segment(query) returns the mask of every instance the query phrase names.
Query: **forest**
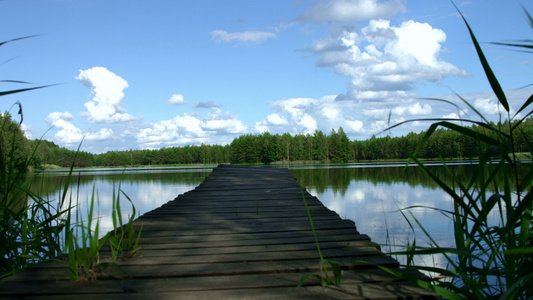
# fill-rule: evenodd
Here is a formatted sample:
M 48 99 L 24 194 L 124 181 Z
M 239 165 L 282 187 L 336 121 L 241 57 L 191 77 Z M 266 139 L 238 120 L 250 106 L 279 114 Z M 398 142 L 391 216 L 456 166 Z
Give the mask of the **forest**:
M 8 141 L 16 141 L 16 143 L 2 143 L 6 145 L 15 145 L 14 149 L 5 149 L 4 154 L 13 153 L 10 159 L 19 160 L 31 157 L 30 165 L 37 169 L 45 168 L 50 166 L 69 167 L 74 161 L 74 167 L 98 167 L 194 164 L 217 164 L 221 163 L 244 164 L 266 164 L 293 162 L 341 163 L 378 160 L 389 160 L 406 159 L 408 152 L 413 153 L 426 132 L 412 133 L 398 137 L 384 136 L 371 138 L 367 140 L 350 140 L 342 128 L 334 129 L 328 134 L 318 130 L 311 134 L 273 134 L 268 133 L 243 135 L 234 139 L 229 145 L 194 145 L 179 147 L 170 147 L 154 150 L 141 150 L 113 151 L 97 154 L 81 151 L 76 151 L 61 147 L 48 140 L 27 140 L 16 122 L 12 120 L 8 112 L 0 115 L 0 121 L 4 124 L 11 124 L 2 133 L 2 138 Z M 418 157 L 423 159 L 444 158 L 476 158 L 480 149 L 477 140 L 448 129 L 441 128 L 432 133 L 418 153 Z M 528 118 L 520 127 L 521 137 L 515 140 L 515 148 L 517 152 L 527 152 L 529 148 L 525 141 L 533 139 L 533 118 Z M 492 125 L 499 125 L 502 131 L 509 127 L 506 123 Z M 474 126 L 475 131 L 482 132 L 485 128 Z

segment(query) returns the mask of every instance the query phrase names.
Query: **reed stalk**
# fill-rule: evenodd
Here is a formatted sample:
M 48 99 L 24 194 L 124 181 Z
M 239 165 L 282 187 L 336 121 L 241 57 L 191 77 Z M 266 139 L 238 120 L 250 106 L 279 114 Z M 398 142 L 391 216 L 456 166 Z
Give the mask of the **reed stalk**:
M 314 226 L 311 215 L 304 192 L 302 187 L 300 185 L 300 190 L 302 198 L 309 221 L 317 249 L 320 259 L 320 273 L 308 273 L 302 276 L 297 286 L 301 287 L 306 280 L 310 277 L 315 277 L 319 279 L 322 286 L 335 285 L 339 286 L 342 282 L 342 270 L 339 264 L 335 262 L 325 259 L 321 251 L 317 235 Z M 327 265 L 331 267 L 333 274 L 333 282 L 329 277 Z
M 433 122 L 414 152 L 407 152 L 409 158 L 449 195 L 453 202 L 453 209 L 447 210 L 423 206 L 413 206 L 402 209 L 402 214 L 414 230 L 414 224 L 422 230 L 423 234 L 429 241 L 429 246 L 420 246 L 416 244 L 416 238 L 402 250 L 393 254 L 408 256 L 408 264 L 404 267 L 410 267 L 432 274 L 427 281 L 409 277 L 398 272 L 382 267 L 381 268 L 400 277 L 414 281 L 419 285 L 450 299 L 533 299 L 533 227 L 532 222 L 533 196 L 531 192 L 533 176 L 533 162 L 520 159 L 515 154 L 515 141 L 519 136 L 526 140 L 530 156 L 533 152 L 531 138 L 523 133 L 520 126 L 533 112 L 530 107 L 533 102 L 533 95 L 525 99 L 521 107 L 514 113 L 499 82 L 491 68 L 471 28 L 465 18 L 461 15 L 467 28 L 488 81 L 504 112 L 501 117 L 503 121 L 497 124 L 491 123 L 468 102 L 459 95 L 456 96 L 479 117 L 479 121 L 471 119 L 421 119 L 406 121 L 388 128 L 388 130 L 408 122 L 419 121 L 429 121 Z M 477 172 L 468 182 L 456 177 L 451 169 L 446 170 L 453 180 L 451 184 L 446 182 L 417 158 L 417 154 L 438 127 L 443 127 L 477 140 L 479 162 Z M 438 244 L 431 235 L 409 210 L 420 207 L 439 210 L 453 221 L 454 245 L 444 247 Z M 436 255 L 444 257 L 448 265 L 444 268 L 412 265 L 412 258 L 417 255 Z M 533 44 L 506 44 L 509 46 L 533 48 Z M 462 124 L 475 124 L 479 129 L 475 130 Z M 533 18 L 526 13 L 533 29 Z M 446 161 L 442 158 L 442 162 L 446 167 Z
M 46 196 L 35 193 L 30 189 L 31 179 L 27 175 L 32 160 L 42 139 L 37 142 L 33 149 L 28 148 L 27 141 L 20 127 L 23 120 L 22 105 L 18 102 L 12 106 L 18 106 L 19 122 L 13 121 L 9 112 L 0 113 L 0 279 L 12 275 L 28 266 L 48 260 L 59 260 L 66 255 L 70 280 L 94 280 L 108 265 L 116 265 L 111 259 L 103 263 L 100 259 L 100 251 L 107 241 L 116 241 L 118 237 L 107 234 L 102 238 L 99 237 L 99 222 L 95 215 L 95 202 L 97 198 L 94 187 L 86 216 L 79 209 L 79 194 L 74 198 L 70 189 L 76 155 L 72 161 L 68 175 L 58 199 L 53 201 Z M 118 188 L 132 205 L 133 215 L 125 222 L 121 218 L 113 218 L 119 221 L 120 228 L 117 232 L 121 232 L 121 240 L 113 249 L 118 249 L 113 258 L 115 259 L 126 250 L 130 256 L 136 254 L 141 232 L 135 233 L 132 223 L 135 215 L 135 208 L 130 198 Z M 0 91 L 0 96 L 30 91 L 49 86 L 37 86 L 28 88 Z M 120 200 L 118 195 L 113 201 L 113 211 L 120 211 Z M 0 46 L 16 41 L 33 37 L 29 36 L 0 42 Z M 10 80 L 3 80 L 3 82 L 27 84 L 27 82 Z M 81 142 L 75 154 L 80 152 Z

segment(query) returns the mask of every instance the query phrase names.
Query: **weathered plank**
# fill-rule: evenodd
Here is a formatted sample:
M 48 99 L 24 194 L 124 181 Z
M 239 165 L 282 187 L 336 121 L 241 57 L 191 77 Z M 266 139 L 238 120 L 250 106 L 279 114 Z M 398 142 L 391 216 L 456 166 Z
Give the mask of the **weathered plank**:
M 288 170 L 262 167 L 223 166 L 216 167 L 201 185 L 135 220 L 135 228 L 143 230 L 138 257 L 116 260 L 117 267 L 111 266 L 94 282 L 69 282 L 66 262 L 52 261 L 37 265 L 0 281 L 0 297 L 37 299 L 86 299 L 101 298 L 128 299 L 266 299 L 435 299 L 436 295 L 389 274 L 374 265 L 380 265 L 417 276 L 421 274 L 399 268 L 398 262 L 380 252 L 380 247 L 372 242 L 368 236 L 359 233 L 352 221 L 342 219 L 334 212 L 324 207 L 318 199 L 300 188 Z M 344 271 L 342 285 L 323 287 L 316 278 L 310 277 L 301 288 L 295 287 L 304 274 L 322 272 L 319 254 L 302 199 L 302 191 L 309 206 L 320 247 L 325 258 L 340 265 Z M 109 248 L 104 248 L 101 254 L 102 262 L 109 256 Z
M 134 279 L 118 281 L 104 280 L 93 282 L 67 282 L 62 284 L 62 290 L 58 293 L 50 293 L 56 283 L 51 281 L 44 285 L 33 285 L 27 282 L 19 282 L 13 285 L 14 289 L 24 290 L 31 294 L 49 295 L 41 298 L 53 298 L 59 296 L 63 299 L 77 299 L 74 295 L 82 299 L 90 299 L 91 295 L 78 292 L 85 290 L 88 285 L 95 286 L 99 296 L 103 295 L 118 299 L 142 299 L 146 298 L 151 299 L 206 299 L 210 297 L 214 299 L 228 298 L 235 299 L 269 299 L 273 297 L 280 298 L 301 299 L 348 299 L 375 298 L 380 295 L 382 299 L 393 299 L 400 298 L 396 295 L 407 294 L 413 295 L 413 299 L 424 299 L 412 287 L 406 286 L 383 271 L 379 270 L 367 270 L 363 272 L 346 271 L 344 275 L 344 286 L 342 290 L 329 287 L 323 289 L 318 287 L 317 279 L 312 278 L 305 283 L 305 287 L 296 289 L 293 285 L 294 280 L 299 280 L 299 274 L 295 273 L 243 275 L 163 278 L 147 279 Z M 161 291 L 156 294 L 152 291 Z

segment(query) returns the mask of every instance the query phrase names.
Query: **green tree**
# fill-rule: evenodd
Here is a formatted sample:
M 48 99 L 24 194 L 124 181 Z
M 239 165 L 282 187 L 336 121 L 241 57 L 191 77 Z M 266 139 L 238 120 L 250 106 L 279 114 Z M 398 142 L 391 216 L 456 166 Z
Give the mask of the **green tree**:
M 13 120 L 11 114 L 6 112 L 0 115 L 0 150 L 3 166 L 1 166 L 7 174 L 8 170 L 8 165 L 12 167 L 14 171 L 21 173 L 27 173 L 27 160 L 31 154 L 30 144 L 20 127 L 20 123 Z
M 262 144 L 261 155 L 261 159 L 264 164 L 268 164 L 278 160 L 275 141 L 275 137 L 270 134 L 269 132 L 265 132 L 261 137 Z
M 327 138 L 322 131 L 316 130 L 313 136 L 314 140 L 313 147 L 313 159 L 315 160 L 324 161 L 328 160 L 329 155 L 328 144 Z

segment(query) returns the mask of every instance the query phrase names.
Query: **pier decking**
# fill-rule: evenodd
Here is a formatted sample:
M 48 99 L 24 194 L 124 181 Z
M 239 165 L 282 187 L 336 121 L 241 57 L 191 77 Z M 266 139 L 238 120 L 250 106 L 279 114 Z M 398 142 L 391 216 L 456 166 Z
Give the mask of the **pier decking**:
M 436 295 L 387 273 L 364 261 L 398 269 L 397 261 L 382 254 L 377 246 L 371 242 L 369 237 L 356 231 L 353 221 L 343 220 L 334 212 L 328 209 L 315 197 L 304 191 L 324 257 L 341 265 L 344 270 L 341 286 L 322 287 L 315 277 L 309 277 L 302 288 L 296 287 L 301 277 L 308 273 L 320 273 L 320 260 L 298 184 L 287 169 L 221 165 L 197 188 L 140 217 L 134 222 L 137 227 L 143 227 L 138 257 L 117 260 L 123 272 L 119 278 L 104 278 L 89 282 L 69 282 L 67 264 L 60 262 L 48 262 L 27 269 L 0 281 L 0 297 L 54 299 L 184 299 L 400 299 L 435 299 Z M 114 274 L 111 266 L 105 273 Z

